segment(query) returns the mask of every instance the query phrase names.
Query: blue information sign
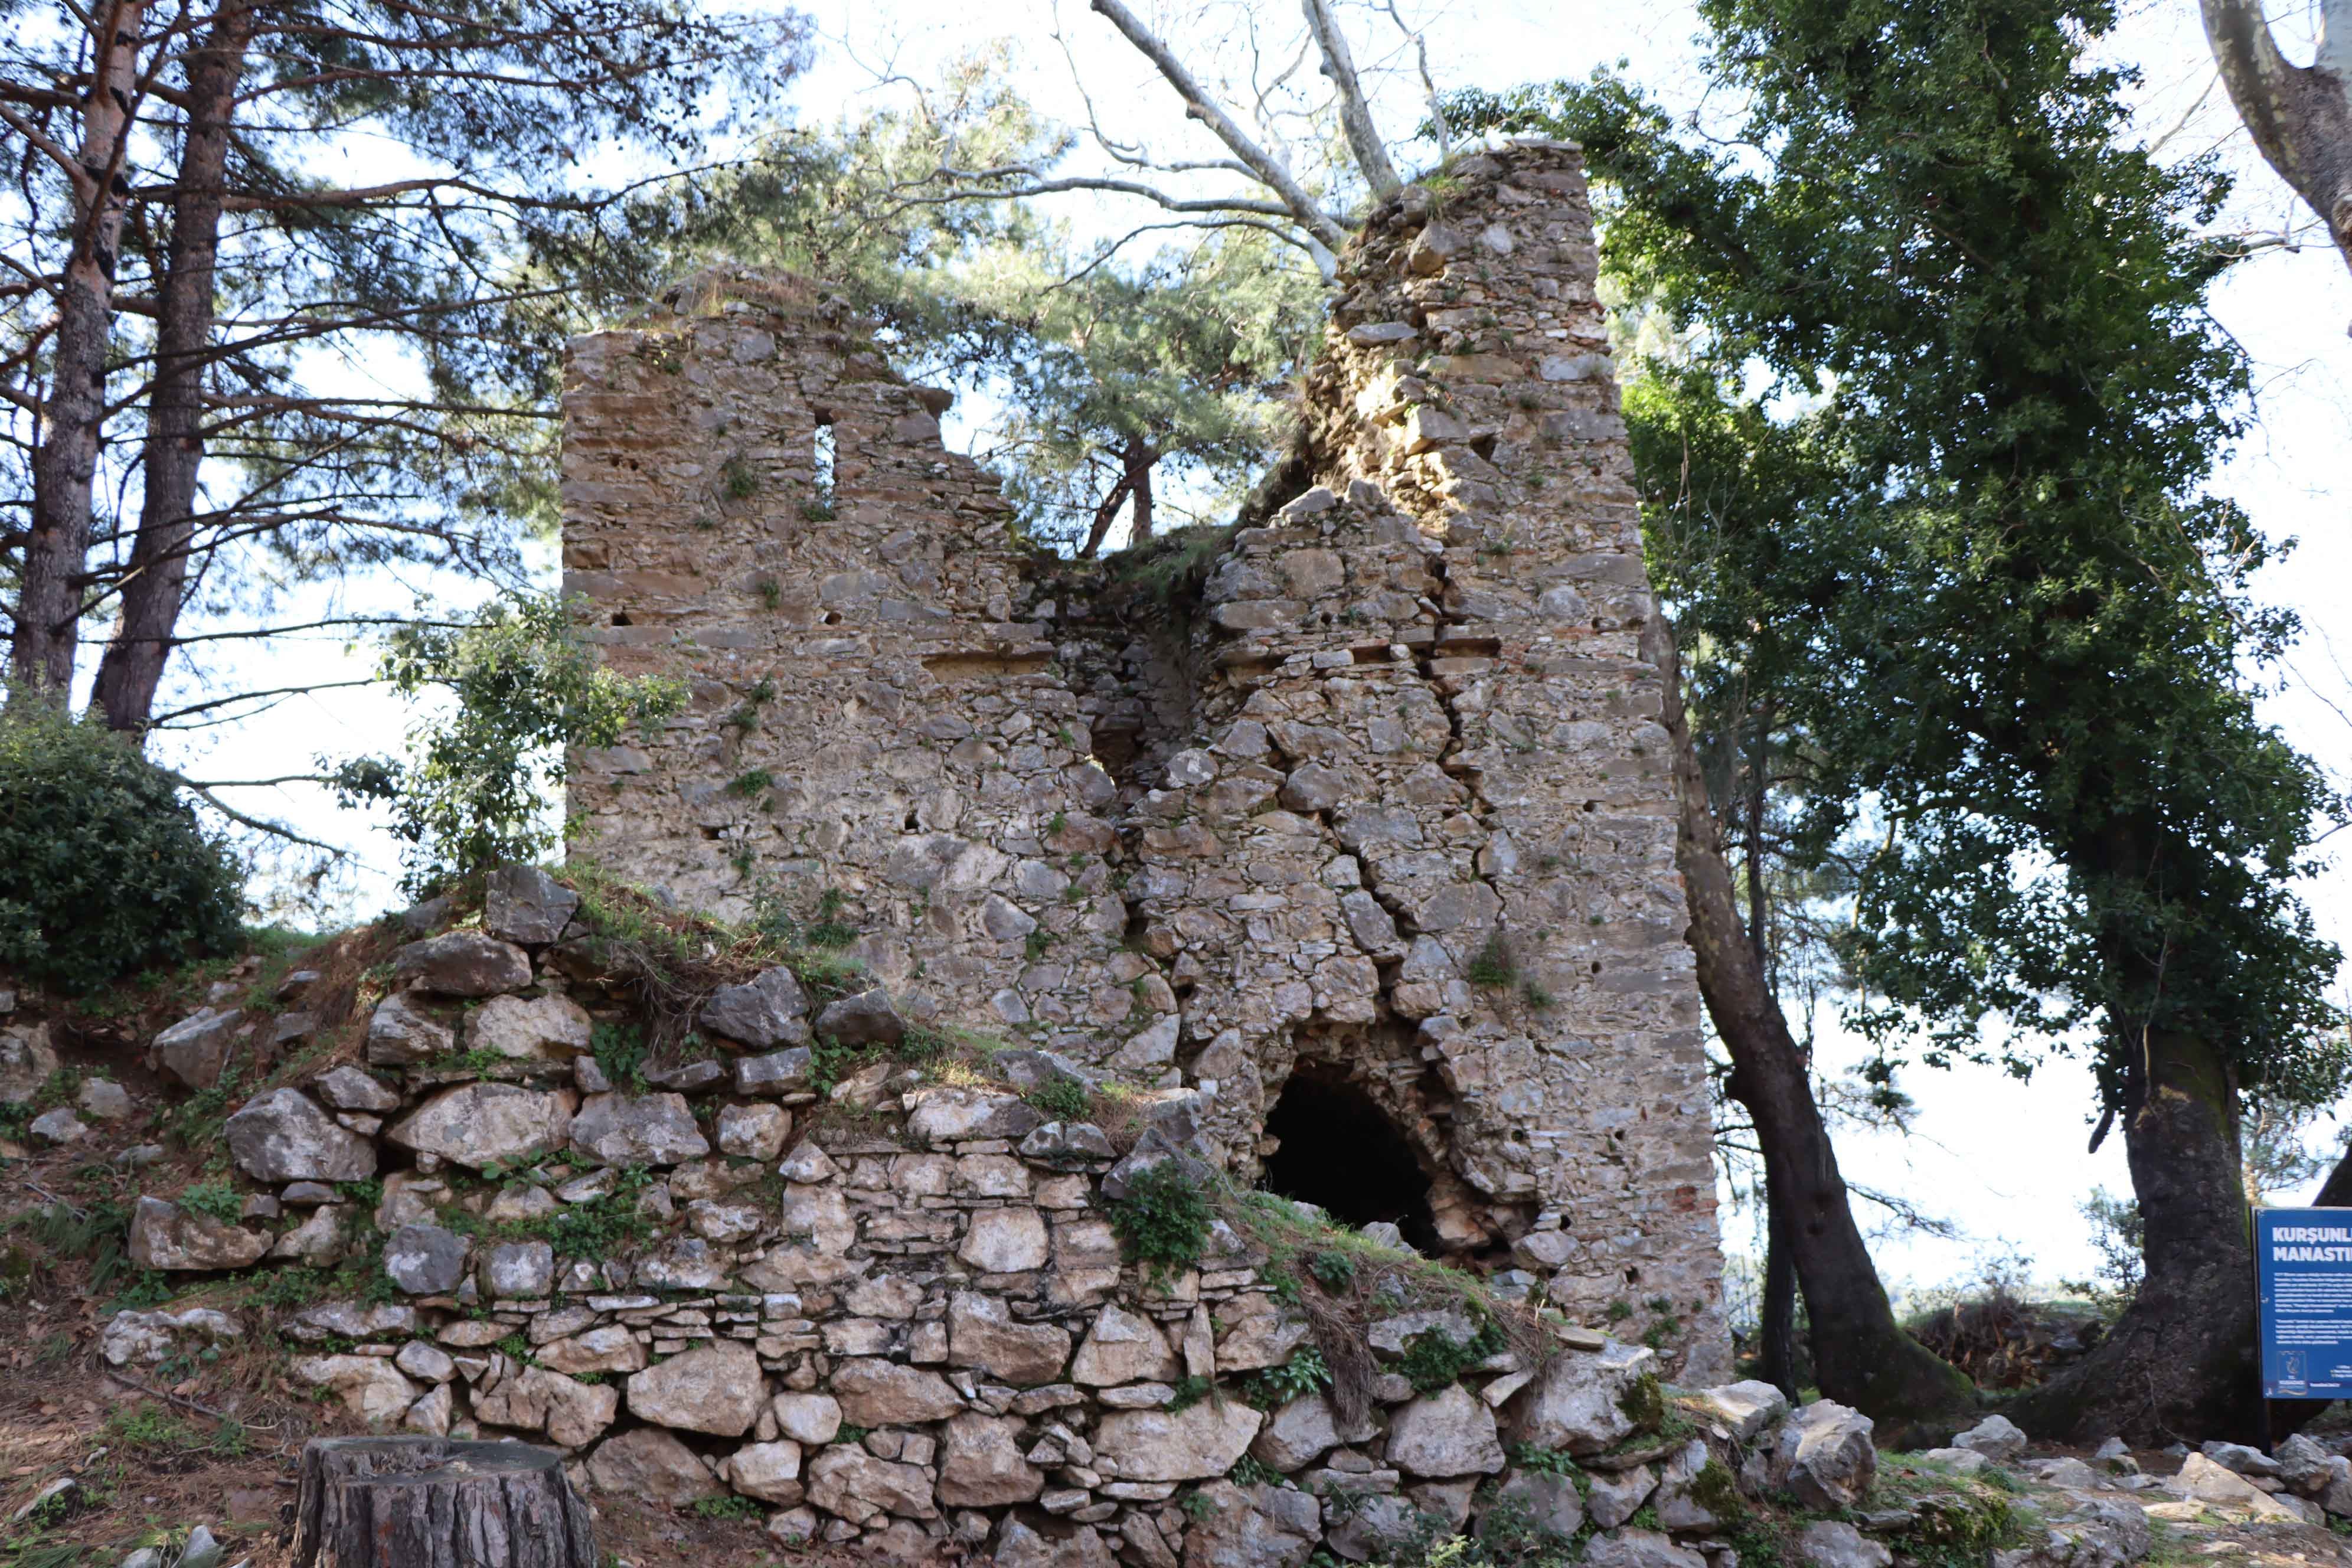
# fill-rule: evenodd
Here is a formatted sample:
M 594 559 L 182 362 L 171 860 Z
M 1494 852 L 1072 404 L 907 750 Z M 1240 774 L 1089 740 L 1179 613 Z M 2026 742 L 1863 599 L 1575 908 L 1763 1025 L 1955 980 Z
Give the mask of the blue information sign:
M 2352 1208 L 2256 1209 L 2254 1218 L 2260 1297 L 2260 1328 L 2264 1397 L 2275 1399 L 2333 1399 L 2352 1397 Z

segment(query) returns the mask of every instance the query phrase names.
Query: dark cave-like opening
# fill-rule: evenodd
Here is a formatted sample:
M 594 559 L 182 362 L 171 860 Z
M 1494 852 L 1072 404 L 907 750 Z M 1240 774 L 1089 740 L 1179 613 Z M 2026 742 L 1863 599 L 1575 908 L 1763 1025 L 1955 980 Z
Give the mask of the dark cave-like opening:
M 1264 1184 L 1274 1193 L 1321 1207 L 1335 1219 L 1355 1227 L 1380 1220 L 1397 1224 L 1407 1244 L 1430 1256 L 1439 1249 L 1430 1199 L 1430 1184 L 1402 1132 L 1361 1087 L 1302 1063 L 1291 1075 L 1267 1118 L 1266 1131 L 1280 1142 L 1264 1165 Z

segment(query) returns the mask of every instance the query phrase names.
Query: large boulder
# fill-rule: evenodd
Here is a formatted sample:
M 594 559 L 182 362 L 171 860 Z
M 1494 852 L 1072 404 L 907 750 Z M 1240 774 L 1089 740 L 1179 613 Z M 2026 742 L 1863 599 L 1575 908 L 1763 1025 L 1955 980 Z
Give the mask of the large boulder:
M 1778 1430 L 1768 1460 L 1771 1483 L 1792 1491 L 1803 1508 L 1832 1512 L 1854 1507 L 1868 1494 L 1876 1469 L 1872 1419 L 1835 1402 L 1823 1400 L 1796 1410 Z
M 805 1489 L 800 1479 L 803 1456 L 800 1444 L 790 1440 L 756 1443 L 740 1448 L 720 1465 L 721 1475 L 736 1491 L 761 1500 L 786 1505 L 800 1502 Z
M 257 1097 L 226 1120 L 225 1132 L 231 1155 L 239 1168 L 258 1181 L 274 1185 L 294 1181 L 357 1182 L 373 1176 L 378 1163 L 374 1142 L 340 1125 L 304 1093 L 292 1088 L 280 1088 Z
M 707 1155 L 710 1149 L 683 1094 L 657 1093 L 635 1096 L 607 1093 L 590 1096 L 570 1125 L 571 1148 L 575 1154 L 600 1164 L 667 1166 Z
M 973 1211 L 964 1238 L 955 1256 L 982 1273 L 1013 1273 L 1044 1268 L 1050 1257 L 1050 1238 L 1045 1220 L 1036 1209 L 1024 1206 Z
M 386 1239 L 382 1252 L 384 1273 L 403 1290 L 413 1295 L 446 1295 L 457 1289 L 465 1275 L 472 1244 L 467 1237 L 435 1225 L 419 1223 L 402 1226 Z
M 1024 1425 L 1019 1417 L 995 1417 L 967 1411 L 948 1419 L 942 1433 L 938 1498 L 941 1503 L 959 1508 L 985 1508 L 1028 1501 L 1037 1497 L 1043 1489 L 1045 1473 L 1024 1459 L 1020 1439 Z
M 107 1320 L 100 1335 L 100 1352 L 109 1364 L 120 1367 L 136 1362 L 150 1364 L 161 1363 L 186 1344 L 197 1342 L 215 1346 L 242 1337 L 242 1329 L 235 1318 L 215 1309 L 191 1308 L 179 1310 L 119 1311 Z
M 1014 1321 L 1004 1298 L 976 1292 L 958 1292 L 951 1300 L 948 1321 L 950 1365 L 982 1369 L 998 1381 L 1023 1388 L 1057 1381 L 1069 1360 L 1072 1342 L 1069 1333 L 1049 1324 L 1024 1324 Z
M 214 1271 L 247 1268 L 266 1255 L 272 1244 L 269 1236 L 216 1220 L 160 1198 L 142 1196 L 136 1201 L 128 1229 L 128 1250 L 133 1264 L 143 1269 L 173 1271 Z
M 539 868 L 517 865 L 496 868 L 487 877 L 483 927 L 488 933 L 509 942 L 537 946 L 558 942 L 581 903 L 580 896 Z
M 59 1105 L 33 1119 L 27 1130 L 36 1142 L 51 1147 L 72 1142 L 87 1135 L 89 1129 L 68 1108 Z
M 611 1426 L 618 1411 L 619 1391 L 612 1387 L 581 1383 L 541 1366 L 528 1366 L 487 1391 L 477 1390 L 473 1397 L 474 1414 L 483 1423 L 530 1432 L 542 1432 L 560 1447 L 573 1448 L 593 1442 Z
M 735 1064 L 735 1092 L 747 1097 L 766 1097 L 806 1093 L 814 1089 L 814 1058 L 810 1047 L 796 1047 L 759 1056 L 738 1058 Z
M 1283 1364 L 1307 1339 L 1310 1331 L 1304 1318 L 1264 1292 L 1253 1292 L 1234 1299 L 1220 1309 L 1214 1349 L 1215 1365 L 1221 1373 L 1262 1369 Z
M 1203 1401 L 1179 1411 L 1153 1409 L 1114 1411 L 1102 1417 L 1094 1444 L 1098 1452 L 1118 1456 L 1122 1479 L 1130 1481 L 1188 1481 L 1223 1476 L 1244 1456 L 1265 1417 L 1236 1400 Z
M 401 1419 L 421 1391 L 387 1359 L 352 1354 L 336 1354 L 296 1359 L 289 1368 L 295 1378 L 334 1394 L 350 1414 L 369 1426 L 384 1426 Z
M 880 1459 L 856 1447 L 837 1445 L 827 1447 L 808 1465 L 807 1497 L 815 1507 L 859 1524 L 876 1524 L 887 1516 L 929 1520 L 938 1517 L 932 1480 L 922 1466 Z
M 401 947 L 394 956 L 394 978 L 429 993 L 457 997 L 485 997 L 524 989 L 533 982 L 530 957 L 521 948 L 477 931 L 453 931 Z
M 880 1360 L 855 1359 L 837 1363 L 830 1386 L 844 1421 L 867 1428 L 919 1425 L 945 1419 L 965 1409 L 965 1401 L 949 1383 L 936 1373 Z
M 346 1205 L 323 1204 L 311 1210 L 308 1218 L 278 1237 L 270 1254 L 274 1258 L 298 1261 L 311 1267 L 323 1268 L 340 1260 L 348 1249 L 345 1234 Z
M 193 1089 L 206 1090 L 218 1085 L 244 1015 L 238 1009 L 218 1010 L 208 1006 L 157 1034 L 151 1045 L 158 1071 Z
M 532 1089 L 505 1083 L 472 1082 L 443 1091 L 386 1133 L 392 1142 L 422 1152 L 433 1153 L 476 1170 L 493 1163 L 512 1165 L 563 1147 L 571 1132 L 573 1100 L 569 1091 Z
M 1607 1531 L 1626 1523 L 1650 1498 L 1656 1488 L 1657 1475 L 1649 1464 L 1639 1464 L 1621 1470 L 1594 1472 L 1591 1477 L 1585 1500 L 1594 1527 Z
M 1181 1375 L 1181 1366 L 1163 1332 L 1151 1319 L 1112 1303 L 1104 1306 L 1071 1366 L 1071 1379 L 1079 1385 L 1106 1386 L 1135 1382 L 1172 1382 Z M 1223 1371 L 1224 1364 L 1221 1355 L 1218 1364 Z
M 1887 1547 L 1862 1534 L 1853 1524 L 1839 1521 L 1822 1520 L 1811 1522 L 1797 1533 L 1795 1542 L 1797 1560 L 1808 1568 L 1889 1568 L 1894 1556 Z
M 593 1488 L 609 1495 L 642 1499 L 674 1509 L 681 1509 L 703 1500 L 725 1495 L 704 1461 L 667 1431 L 649 1426 L 632 1429 L 604 1441 L 591 1453 L 584 1468 Z
M 1250 1454 L 1261 1463 L 1285 1475 L 1299 1469 L 1342 1443 L 1369 1440 L 1375 1431 L 1369 1419 L 1343 1433 L 1327 1397 L 1318 1392 L 1290 1401 L 1273 1411 L 1251 1446 Z
M 1191 1510 L 1195 1521 L 1185 1533 L 1183 1568 L 1301 1568 L 1322 1539 L 1322 1507 L 1316 1496 L 1296 1489 L 1262 1485 L 1244 1488 L 1220 1479 L 1199 1488 Z
M 2190 1500 L 2220 1509 L 2247 1512 L 2258 1519 L 2294 1519 L 2300 1516 L 2242 1477 L 2200 1453 L 2192 1453 L 2185 1458 L 2175 1479 L 2177 1487 Z
M 714 992 L 698 1016 L 701 1026 L 761 1052 L 781 1046 L 807 1046 L 812 1037 L 806 1016 L 810 1000 L 789 968 L 780 965 L 765 971 L 748 983 L 722 987 Z
M 729 1105 L 722 1108 L 718 1118 L 716 1141 L 720 1152 L 766 1163 L 778 1158 L 792 1131 L 792 1113 L 776 1105 L 759 1103 L 749 1105 Z
M 508 994 L 494 996 L 471 1014 L 465 1026 L 467 1048 L 518 1061 L 567 1061 L 591 1048 L 592 1023 L 584 1008 L 566 996 L 550 994 L 529 998 Z
M 988 1560 L 993 1568 L 1117 1568 L 1117 1562 L 1095 1527 L 1084 1524 L 1063 1533 L 1048 1526 L 1043 1531 L 1015 1513 L 1004 1516 L 997 1527 L 993 1550 Z M 1129 1514 L 1129 1528 L 1139 1516 Z
M 344 1064 L 320 1077 L 311 1087 L 327 1104 L 338 1110 L 379 1114 L 398 1109 L 402 1102 L 401 1096 L 359 1067 Z
M 1408 1500 L 1391 1494 L 1371 1493 L 1357 1499 L 1354 1506 L 1338 1513 L 1329 1529 L 1328 1539 L 1332 1552 L 1349 1562 L 1388 1561 L 1406 1548 L 1421 1525 L 1419 1512 Z
M 1975 1426 L 1960 1433 L 1952 1439 L 1952 1447 L 1984 1454 L 1990 1460 L 2001 1461 L 2013 1459 L 2023 1454 L 2028 1445 L 2027 1435 L 2005 1416 L 1996 1414 L 1988 1416 Z
M 916 1139 L 936 1143 L 988 1139 L 1019 1140 L 1043 1123 L 1045 1118 L 1018 1096 L 992 1089 L 954 1085 L 940 1085 L 915 1089 L 905 1097 L 908 1134 Z
M 1753 1380 L 1708 1388 L 1691 1397 L 1698 1411 L 1724 1428 L 1733 1440 L 1744 1444 L 1787 1414 L 1790 1405 L 1786 1395 L 1772 1384 Z
M 826 1394 L 787 1392 L 775 1396 L 770 1406 L 783 1436 L 806 1445 L 820 1446 L 833 1442 L 842 1424 L 842 1413 L 838 1403 Z
M 1527 1529 L 1553 1539 L 1555 1544 L 1565 1544 L 1582 1528 L 1584 1517 L 1583 1499 L 1573 1480 L 1568 1477 L 1529 1470 L 1518 1472 L 1501 1484 L 1495 1494 L 1494 1508 L 1506 1509 Z
M 452 1052 L 456 1044 L 452 1028 L 423 1005 L 416 994 L 400 991 L 385 997 L 372 1013 L 365 1044 L 365 1060 L 374 1066 L 405 1066 L 425 1062 Z
M 280 1331 L 288 1338 L 310 1344 L 332 1338 L 358 1341 L 404 1339 L 418 1331 L 416 1309 L 405 1303 L 383 1303 L 364 1305 L 355 1301 L 331 1301 L 300 1310 L 284 1322 Z
M 488 1248 L 481 1264 L 479 1282 L 484 1293 L 494 1299 L 531 1300 L 548 1297 L 554 1284 L 554 1258 L 551 1243 L 541 1240 L 493 1244 Z
M 1726 1503 L 1718 1490 L 1701 1485 L 1701 1479 L 1714 1460 L 1706 1441 L 1696 1437 L 1667 1458 L 1652 1505 L 1662 1526 L 1673 1532 L 1710 1532 L 1728 1523 L 1729 1520 L 1715 1510 Z
M 1386 1453 L 1390 1466 L 1423 1479 L 1499 1473 L 1506 1458 L 1497 1436 L 1494 1414 L 1482 1399 L 1457 1383 L 1406 1404 L 1392 1418 Z
M 1653 1374 L 1654 1351 L 1610 1342 L 1598 1352 L 1565 1352 L 1549 1362 L 1524 1395 L 1518 1440 L 1533 1447 L 1585 1455 L 1604 1451 L 1633 1434 L 1637 1425 L 1623 1406 L 1642 1378 Z
M 816 1035 L 849 1047 L 874 1044 L 896 1045 L 903 1038 L 906 1026 L 883 988 L 877 987 L 835 999 L 820 1012 L 814 1026 Z
M 0 1028 L 0 1104 L 19 1105 L 32 1102 L 59 1068 L 59 1058 L 50 1044 L 47 1024 Z
M 574 1377 L 585 1374 L 635 1372 L 647 1366 L 647 1356 L 644 1344 L 624 1325 L 614 1323 L 590 1328 L 579 1333 L 540 1345 L 535 1353 L 541 1364 Z
M 1707 1568 L 1707 1560 L 1696 1550 L 1678 1544 L 1662 1531 L 1626 1528 L 1596 1537 L 1588 1542 L 1583 1561 L 1588 1568 Z
M 763 1374 L 753 1347 L 740 1341 L 720 1338 L 633 1373 L 627 1381 L 628 1408 L 633 1417 L 649 1424 L 724 1436 L 741 1436 L 756 1424 L 765 1395 Z

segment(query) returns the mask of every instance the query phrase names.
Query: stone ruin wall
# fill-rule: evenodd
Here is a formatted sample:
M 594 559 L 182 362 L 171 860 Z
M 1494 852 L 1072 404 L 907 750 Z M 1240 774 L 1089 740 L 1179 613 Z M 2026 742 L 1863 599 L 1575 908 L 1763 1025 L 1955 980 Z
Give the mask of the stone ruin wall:
M 1327 346 L 1307 384 L 1306 464 L 1280 510 L 1222 542 L 1190 592 L 1170 595 L 1027 550 L 992 477 L 939 444 L 948 394 L 902 384 L 839 301 L 795 279 L 705 277 L 640 324 L 574 342 L 565 394 L 564 566 L 614 668 L 686 678 L 693 701 L 657 738 L 574 759 L 574 852 L 692 904 L 740 917 L 762 893 L 860 932 L 849 948 L 908 1016 L 975 1027 L 1050 1051 L 1183 1103 L 1207 1155 L 1247 1181 L 1275 1150 L 1265 1118 L 1299 1064 L 1368 1091 L 1407 1138 L 1429 1184 L 1438 1247 L 1597 1323 L 1613 1302 L 1668 1303 L 1670 1370 L 1693 1384 L 1727 1371 L 1699 1003 L 1673 854 L 1674 795 L 1657 671 L 1640 652 L 1651 603 L 1601 310 L 1580 161 L 1571 147 L 1526 142 L 1463 162 L 1441 200 L 1418 187 L 1377 211 L 1345 261 Z

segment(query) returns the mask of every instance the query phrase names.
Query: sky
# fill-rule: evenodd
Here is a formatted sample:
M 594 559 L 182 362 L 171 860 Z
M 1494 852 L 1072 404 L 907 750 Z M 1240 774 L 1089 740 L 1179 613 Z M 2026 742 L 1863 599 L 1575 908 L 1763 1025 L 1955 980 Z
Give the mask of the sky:
M 2352 423 L 2352 276 L 2323 241 L 2300 249 L 2274 243 L 2226 277 L 2212 300 L 2216 321 L 2245 347 L 2257 384 L 2244 437 L 2222 460 L 2214 488 L 2240 501 L 2270 536 L 2300 543 L 2258 584 L 2268 602 L 2299 612 L 2306 631 L 2284 668 L 2268 673 L 2263 710 L 2343 789 L 2352 790 L 2352 480 L 2344 459 Z M 1990 1068 L 1910 1069 L 1902 1081 L 1919 1107 L 1909 1134 L 1842 1131 L 1838 1150 L 1851 1181 L 1895 1194 L 1951 1223 L 1954 1237 L 1885 1233 L 1874 1244 L 1883 1271 L 1896 1292 L 1965 1279 L 2008 1260 L 2044 1284 L 2088 1276 L 2095 1261 L 2078 1201 L 2095 1186 L 2128 1192 L 2120 1136 L 2087 1152 L 2093 1096 L 2085 1067 L 2059 1058 L 2021 1085 Z M 795 87 L 802 119 L 819 121 L 905 100 L 903 79 L 928 79 L 942 62 L 1003 37 L 1010 80 L 1046 114 L 1080 125 L 1092 109 L 1113 137 L 1146 140 L 1159 154 L 1213 155 L 1220 150 L 1181 119 L 1165 86 L 1083 1 L 803 0 L 818 33 L 814 65 Z M 1697 17 L 1689 5 L 1580 0 L 1396 0 L 1400 13 L 1423 28 L 1438 85 L 1500 88 L 1615 64 L 1672 107 L 1715 121 L 1735 107 L 1705 93 Z M 2241 178 L 2222 227 L 2281 240 L 2309 218 L 2252 152 L 2217 84 L 2190 0 L 2129 6 L 2107 52 L 2143 73 L 2134 101 L 2139 132 L 2169 158 L 2215 153 Z M 414 717 L 381 690 L 359 688 L 299 698 L 197 739 L 184 754 L 195 777 L 235 780 L 306 771 L 312 757 L 391 750 Z M 367 915 L 394 901 L 394 847 L 309 787 L 224 791 L 240 806 L 358 851 L 336 886 L 351 911 Z M 1205 79 L 1276 70 L 1286 58 L 1250 27 L 1244 0 L 1137 3 Z M 1383 125 L 1402 128 L 1419 117 L 1420 89 L 1395 25 L 1360 0 L 1343 11 Z M 368 674 L 373 654 L 331 633 L 296 647 L 247 651 L 238 674 L 257 688 Z M 446 606 L 479 598 L 483 585 L 385 576 L 341 605 L 397 613 L 424 597 Z M 2326 870 L 2305 890 L 2325 931 L 2352 951 L 2352 886 L 2333 840 Z M 1139 221 L 1134 207 L 1075 196 L 1064 210 L 1080 236 L 1120 234 Z M 1863 1053 L 1829 1021 L 1820 1048 L 1826 1071 L 1850 1067 Z M 2289 53 L 2307 60 L 2310 16 L 2273 6 Z M 1727 1245 L 1752 1251 L 1747 1222 L 1731 1222 Z M 1263 0 L 1270 25 L 1292 21 L 1286 0 Z M 552 580 L 550 552 L 530 557 L 541 581 Z M 969 416 L 949 436 L 974 437 Z

